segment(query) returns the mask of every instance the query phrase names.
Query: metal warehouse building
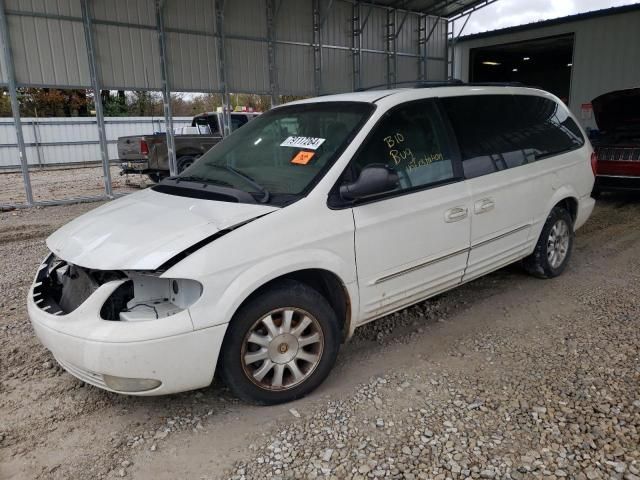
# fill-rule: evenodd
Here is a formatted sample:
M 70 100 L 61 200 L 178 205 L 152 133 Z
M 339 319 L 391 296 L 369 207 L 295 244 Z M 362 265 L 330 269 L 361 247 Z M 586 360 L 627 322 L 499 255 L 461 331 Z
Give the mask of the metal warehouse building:
M 3 164 L 21 165 L 26 193 L 26 204 L 34 204 L 29 177 L 29 166 L 37 164 L 33 146 L 25 140 L 18 111 L 18 87 L 132 90 L 157 90 L 163 93 L 168 146 L 174 172 L 172 113 L 169 100 L 171 92 L 213 92 L 222 94 L 224 103 L 229 106 L 229 93 L 251 93 L 269 95 L 275 105 L 282 94 L 308 96 L 345 91 L 380 84 L 392 87 L 401 81 L 442 80 L 449 76 L 451 55 L 448 39 L 452 34 L 451 23 L 496 0 L 228 0 L 0 0 L 0 86 L 7 88 L 11 97 L 15 128 L 13 143 L 0 144 L 0 153 L 13 156 Z M 105 195 L 111 197 L 108 140 L 101 105 L 97 101 L 95 150 L 104 165 Z
M 520 82 L 548 90 L 564 100 L 586 128 L 595 128 L 591 105 L 591 100 L 607 92 L 640 86 L 640 4 L 602 10 L 546 21 L 461 37 L 456 44 L 454 51 L 455 76 L 466 81 L 479 82 L 507 81 Z

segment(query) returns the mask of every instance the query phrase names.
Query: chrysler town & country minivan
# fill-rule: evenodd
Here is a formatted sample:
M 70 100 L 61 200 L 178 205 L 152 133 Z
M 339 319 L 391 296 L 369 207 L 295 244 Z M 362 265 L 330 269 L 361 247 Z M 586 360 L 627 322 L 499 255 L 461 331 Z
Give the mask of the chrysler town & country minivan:
M 562 274 L 572 253 L 575 230 L 585 223 L 593 208 L 592 148 L 572 115 L 554 95 L 536 89 L 502 86 L 444 86 L 440 87 L 349 93 L 299 101 L 272 109 L 230 135 L 177 177 L 169 178 L 146 190 L 112 201 L 68 223 L 46 239 L 51 252 L 39 268 L 28 296 L 28 311 L 37 336 L 67 371 L 85 382 L 115 392 L 138 395 L 160 395 L 209 386 L 216 371 L 238 397 L 256 403 L 273 404 L 298 398 L 314 390 L 329 374 L 341 344 L 360 326 L 518 261 L 534 276 L 549 278 Z

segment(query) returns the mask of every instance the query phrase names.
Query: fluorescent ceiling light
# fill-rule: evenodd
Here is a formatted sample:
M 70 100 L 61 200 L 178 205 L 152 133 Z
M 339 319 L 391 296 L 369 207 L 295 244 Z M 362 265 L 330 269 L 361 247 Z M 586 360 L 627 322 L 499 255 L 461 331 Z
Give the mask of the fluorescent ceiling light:
M 512 72 L 518 72 L 518 68 L 514 68 L 513 67 Z
M 482 64 L 484 65 L 497 66 L 501 64 L 499 62 L 491 61 L 483 61 Z
M 567 66 L 568 67 L 572 67 L 573 64 L 572 63 L 568 63 Z
M 523 61 L 529 61 L 530 59 L 530 57 L 523 57 Z

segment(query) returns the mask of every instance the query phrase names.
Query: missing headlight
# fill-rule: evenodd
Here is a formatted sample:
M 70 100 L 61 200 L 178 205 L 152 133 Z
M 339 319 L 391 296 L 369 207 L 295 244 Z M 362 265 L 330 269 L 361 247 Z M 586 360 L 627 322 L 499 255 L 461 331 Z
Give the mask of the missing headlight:
M 114 291 L 101 308 L 100 314 L 102 319 L 115 321 L 120 320 L 120 312 L 127 309 L 127 304 L 133 299 L 134 295 L 133 282 L 129 280 L 121 285 Z
M 165 279 L 152 274 L 144 274 L 136 272 L 125 272 L 129 280 L 116 289 L 103 306 L 101 310 L 101 317 L 106 320 L 135 321 L 142 321 L 165 318 L 183 311 L 196 301 L 202 295 L 202 285 L 197 281 L 185 279 Z

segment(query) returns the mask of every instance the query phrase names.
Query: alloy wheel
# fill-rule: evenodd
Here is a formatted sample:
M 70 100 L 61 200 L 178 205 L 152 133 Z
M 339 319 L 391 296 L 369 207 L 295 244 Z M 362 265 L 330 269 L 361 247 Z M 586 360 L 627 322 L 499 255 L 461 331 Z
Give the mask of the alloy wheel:
M 259 387 L 266 390 L 285 390 L 295 387 L 310 377 L 320 362 L 324 347 L 324 336 L 319 323 L 312 315 L 305 311 L 294 307 L 284 307 L 270 312 L 255 322 L 245 336 L 242 347 L 241 356 L 242 367 L 248 378 Z
M 559 268 L 565 260 L 568 252 L 570 240 L 570 232 L 569 227 L 564 219 L 558 219 L 551 229 L 549 235 L 547 242 L 547 257 L 550 265 L 555 269 Z

